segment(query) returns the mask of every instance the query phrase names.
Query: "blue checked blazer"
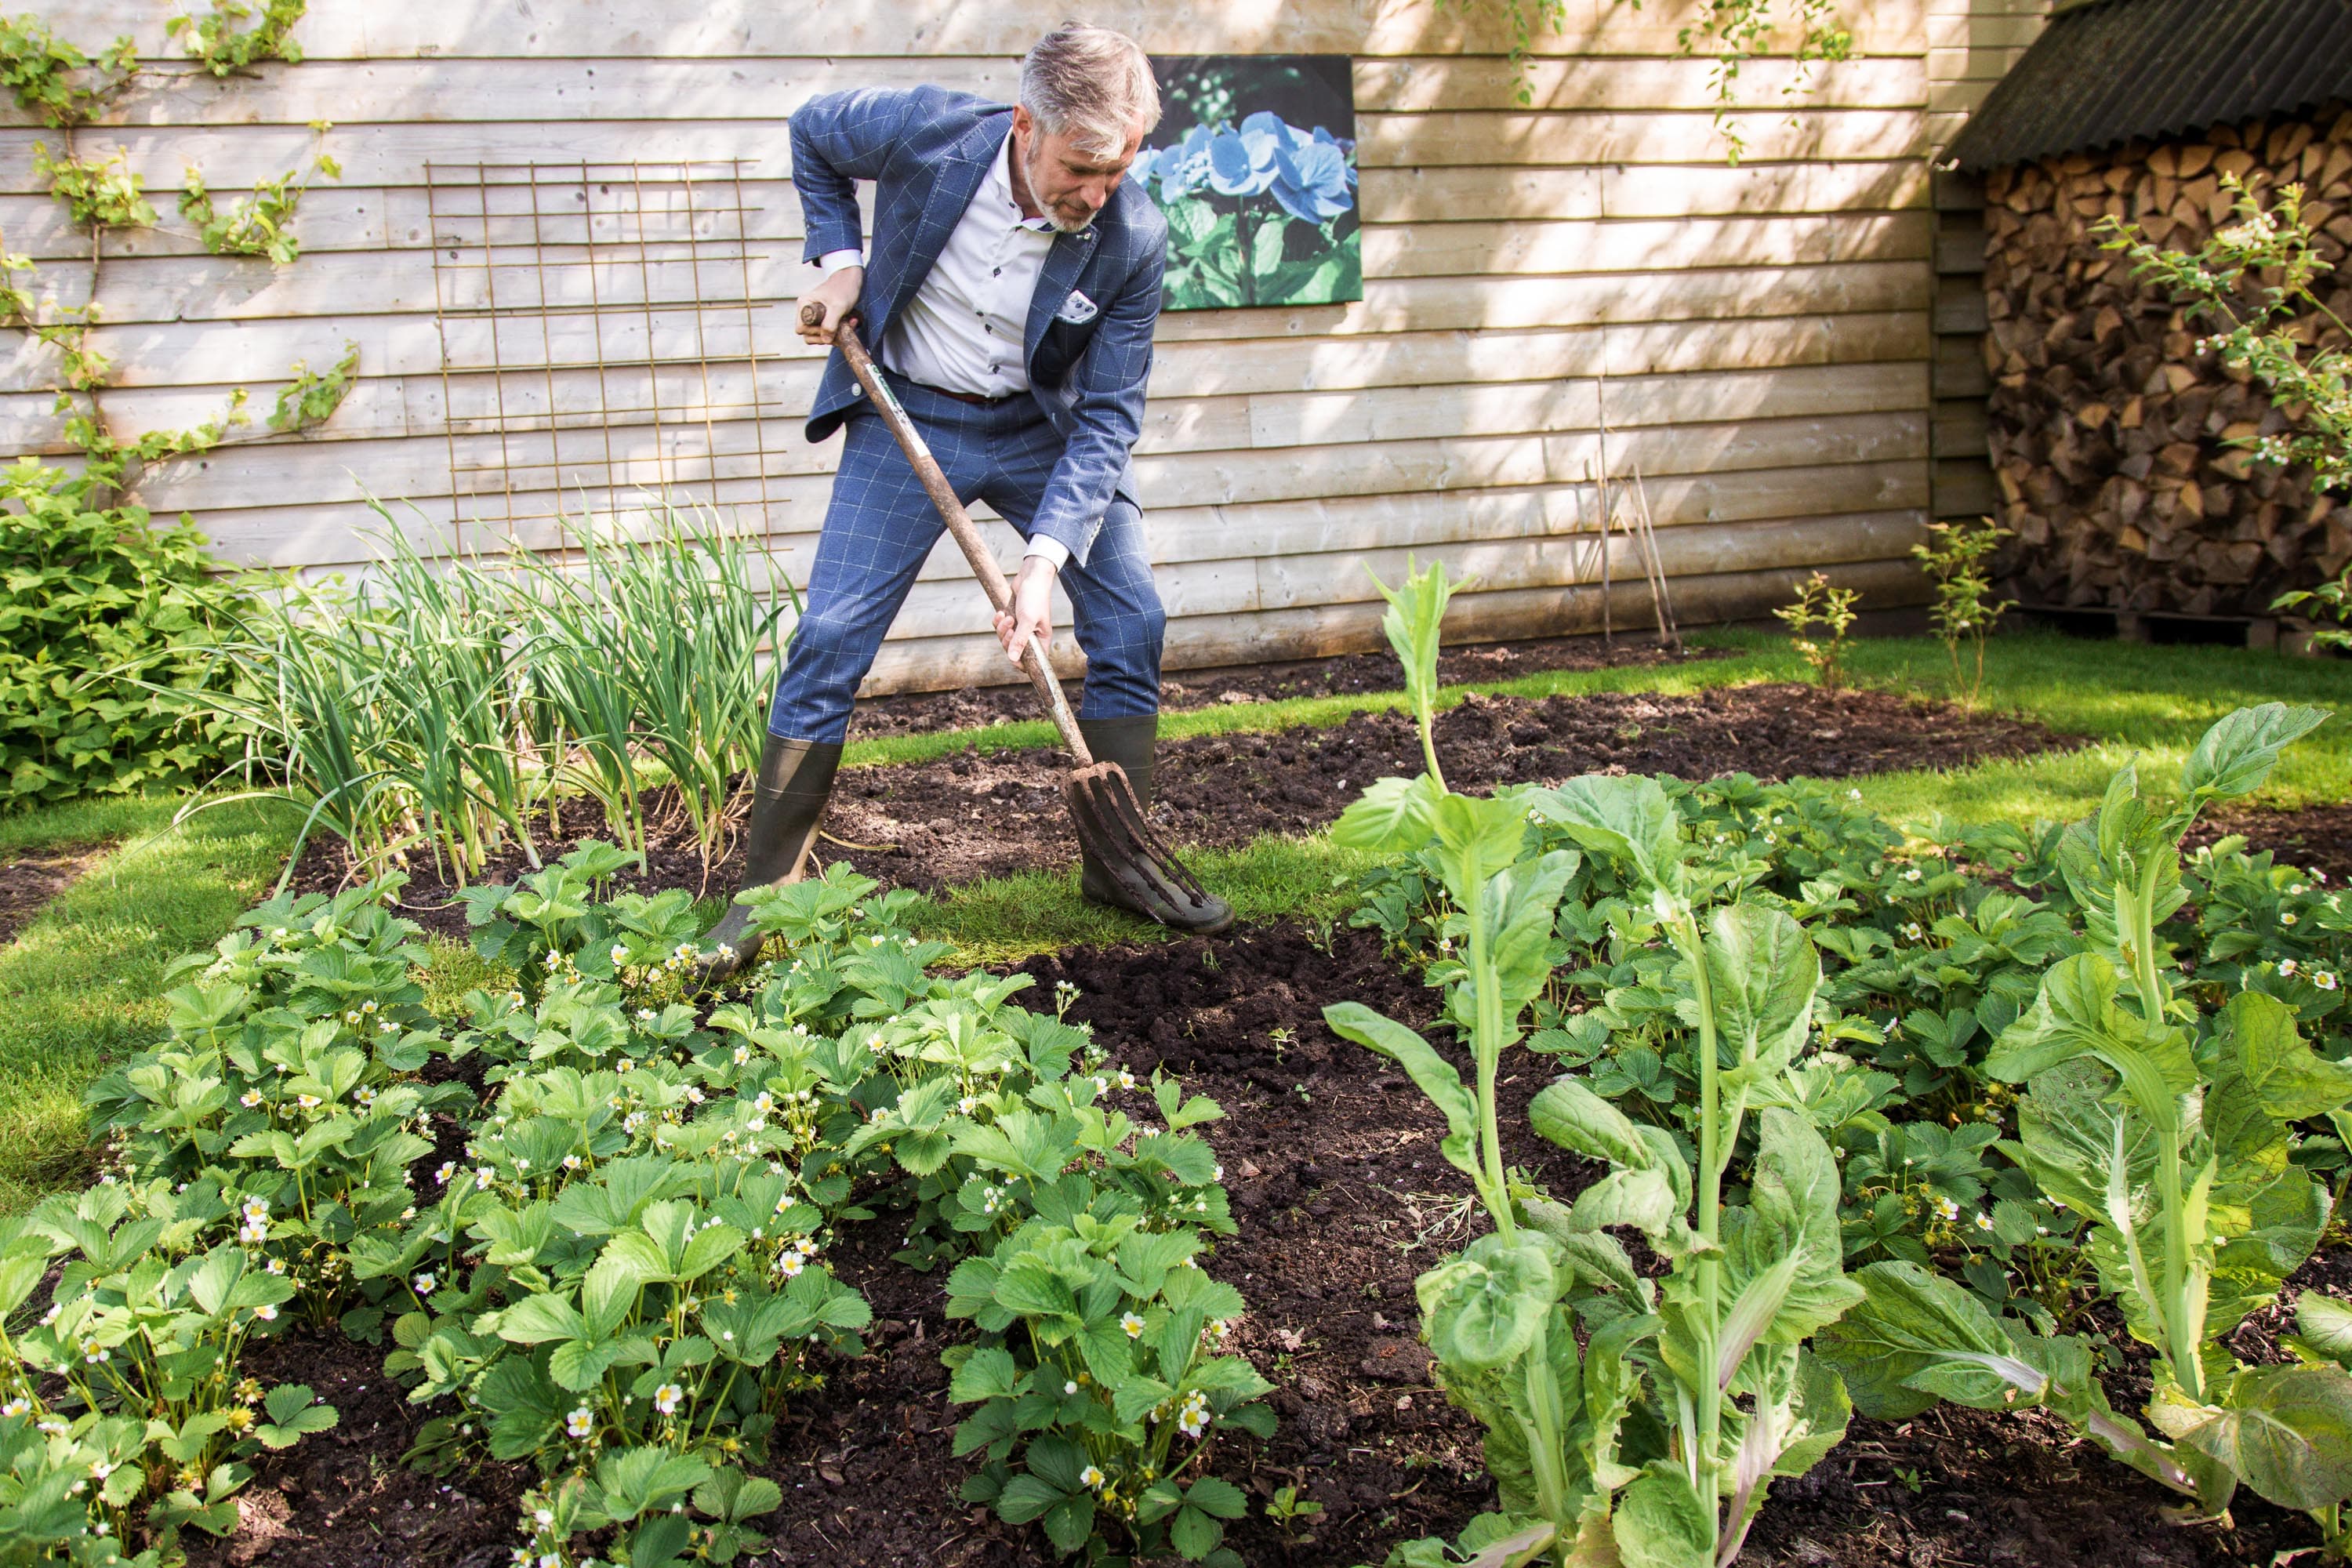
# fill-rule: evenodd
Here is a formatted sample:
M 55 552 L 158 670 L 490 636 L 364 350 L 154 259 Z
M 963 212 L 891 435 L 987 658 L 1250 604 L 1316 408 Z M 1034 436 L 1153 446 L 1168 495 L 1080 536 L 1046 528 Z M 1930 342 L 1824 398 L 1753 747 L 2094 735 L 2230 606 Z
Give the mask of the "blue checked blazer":
M 1140 430 L 1165 260 L 1166 225 L 1158 208 L 1139 184 L 1122 183 L 1087 230 L 1056 236 L 1045 259 L 1026 321 L 1024 353 L 1036 401 L 1066 444 L 1031 527 L 1064 544 L 1082 566 L 1114 495 L 1136 503 L 1129 455 Z M 878 344 L 933 267 L 1012 127 L 1012 108 L 970 94 L 924 85 L 911 89 L 871 89 L 814 97 L 790 119 L 791 171 L 804 213 L 807 259 L 845 248 L 868 250 L 860 306 L 867 345 Z M 812 443 L 829 437 L 863 394 L 837 351 L 829 358 L 805 431 Z M 877 184 L 874 243 L 864 247 L 854 181 L 870 179 Z M 1097 307 L 1087 321 L 1073 323 L 1061 315 L 1075 291 Z

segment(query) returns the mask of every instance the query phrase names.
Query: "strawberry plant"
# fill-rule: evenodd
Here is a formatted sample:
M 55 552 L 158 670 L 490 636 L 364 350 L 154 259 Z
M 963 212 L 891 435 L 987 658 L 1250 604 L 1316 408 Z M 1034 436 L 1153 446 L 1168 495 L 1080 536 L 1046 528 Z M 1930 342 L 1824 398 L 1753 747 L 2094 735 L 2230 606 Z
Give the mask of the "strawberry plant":
M 1275 1420 L 1260 1397 L 1271 1389 L 1244 1357 L 1219 1352 L 1244 1305 L 1238 1291 L 1200 1269 L 1207 1230 L 1233 1230 L 1209 1146 L 1186 1130 L 1221 1117 L 1218 1106 L 1162 1078 L 1150 1086 L 1159 1127 L 1097 1103 L 1110 1080 L 1079 1077 L 1037 1084 L 1023 1105 L 997 1096 L 957 1125 L 950 1146 L 971 1171 L 958 1194 L 958 1212 L 1001 1232 L 992 1251 L 961 1263 L 948 1279 L 950 1317 L 974 1319 L 984 1338 L 943 1357 L 955 1373 L 950 1398 L 981 1406 L 957 1428 L 957 1453 L 985 1452 L 987 1466 L 964 1487 L 966 1500 L 992 1503 L 1009 1523 L 1041 1521 L 1057 1552 L 1105 1552 L 1100 1521 L 1112 1520 L 1143 1556 L 1172 1551 L 1188 1561 L 1238 1565 L 1242 1559 L 1220 1544 L 1225 1521 L 1242 1517 L 1246 1500 L 1232 1484 L 1207 1473 L 1215 1430 L 1238 1428 L 1270 1436 Z
M 71 1542 L 79 1559 L 98 1561 L 136 1531 L 169 1559 L 186 1528 L 226 1536 L 239 1521 L 234 1496 L 253 1475 L 246 1458 L 334 1425 L 337 1413 L 299 1384 L 268 1390 L 236 1374 L 236 1355 L 248 1337 L 272 1332 L 294 1290 L 278 1259 L 260 1261 L 234 1242 L 205 1245 L 228 1206 L 210 1180 L 176 1188 L 160 1180 L 140 1188 L 114 1182 L 38 1205 L 0 1251 L 0 1311 L 14 1313 L 40 1282 L 50 1258 L 66 1256 L 48 1309 L 21 1332 L 0 1336 L 0 1446 L 12 1446 L 37 1468 L 80 1447 L 98 1451 L 67 1498 L 51 1501 L 42 1530 Z M 47 1440 L 35 1449 L 26 1431 Z

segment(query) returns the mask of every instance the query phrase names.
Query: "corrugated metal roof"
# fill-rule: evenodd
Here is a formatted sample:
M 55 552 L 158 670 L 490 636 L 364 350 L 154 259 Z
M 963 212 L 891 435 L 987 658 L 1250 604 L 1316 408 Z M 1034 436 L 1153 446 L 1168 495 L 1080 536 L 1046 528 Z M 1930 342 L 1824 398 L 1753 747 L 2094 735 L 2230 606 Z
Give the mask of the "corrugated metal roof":
M 1965 170 L 1975 172 L 2050 155 L 2106 147 L 2137 137 L 2172 137 L 2253 115 L 2315 108 L 2332 99 L 2352 100 L 2352 0 L 2080 0 L 2058 8 L 2047 27 L 1972 116 L 1948 153 Z

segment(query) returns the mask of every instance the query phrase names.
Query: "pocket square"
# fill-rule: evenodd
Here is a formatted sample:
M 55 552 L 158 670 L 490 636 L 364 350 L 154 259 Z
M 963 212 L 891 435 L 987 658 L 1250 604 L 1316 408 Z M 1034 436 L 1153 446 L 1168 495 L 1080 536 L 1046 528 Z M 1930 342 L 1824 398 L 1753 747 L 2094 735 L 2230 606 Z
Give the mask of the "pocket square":
M 1093 319 L 1098 312 L 1099 307 L 1082 292 L 1073 289 L 1056 312 L 1057 319 L 1072 324 L 1082 324 Z

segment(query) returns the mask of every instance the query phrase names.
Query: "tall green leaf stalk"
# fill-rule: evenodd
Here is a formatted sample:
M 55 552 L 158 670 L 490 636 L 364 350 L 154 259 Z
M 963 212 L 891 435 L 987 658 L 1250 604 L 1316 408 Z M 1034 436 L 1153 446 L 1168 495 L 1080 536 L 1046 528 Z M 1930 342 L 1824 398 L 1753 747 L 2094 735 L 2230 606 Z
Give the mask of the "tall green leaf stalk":
M 2267 777 L 2284 747 L 2323 722 L 2321 711 L 2273 704 L 2233 713 L 2210 729 L 2187 760 L 2179 804 L 2161 810 L 2144 801 L 2132 766 L 2116 773 L 2098 814 L 2065 833 L 2058 866 L 2083 915 L 2089 949 L 2050 968 L 2032 1007 L 2003 1032 L 1985 1063 L 1988 1074 L 2028 1087 L 2019 1109 L 2020 1143 L 2003 1146 L 2053 1201 L 2086 1215 L 2098 1283 L 2135 1336 L 2156 1352 L 2154 1394 L 2146 1413 L 2159 1438 L 2108 1409 L 2079 1342 L 2033 1337 L 1949 1284 L 1909 1264 L 1876 1264 L 1860 1275 L 1868 1298 L 1827 1343 L 1867 1415 L 1899 1419 L 1944 1398 L 1988 1408 L 2040 1402 L 2129 1463 L 2220 1516 L 2241 1483 L 2278 1505 L 2312 1511 L 2336 1556 L 2352 1547 L 2339 1508 L 2352 1493 L 2352 1379 L 2338 1363 L 2352 1338 L 2310 1333 L 2300 1366 L 2247 1366 L 2225 1341 L 2314 1251 L 2329 1215 L 2326 1192 L 2290 1158 L 2294 1123 L 2325 1116 L 2338 1124 L 2352 1096 L 2352 1065 L 2320 1058 L 2300 1036 L 2294 1010 L 2254 971 L 2242 991 L 2208 1016 L 2174 983 L 2178 962 L 2158 932 L 2184 901 L 2178 842 L 2207 804 L 2249 794 Z
M 1333 830 L 1339 844 L 1392 854 L 1426 850 L 1466 925 L 1465 983 L 1448 993 L 1450 1019 L 1468 1042 L 1472 1080 L 1419 1034 L 1356 1003 L 1325 1009 L 1334 1031 L 1397 1060 L 1447 1118 L 1443 1154 L 1469 1178 L 1494 1229 L 1416 1282 L 1425 1328 L 1452 1397 L 1481 1418 L 1504 1510 L 1475 1521 L 1458 1549 L 1480 1565 L 1643 1563 L 1656 1568 L 1707 1568 L 1734 1560 L 1771 1476 L 1801 1474 L 1843 1436 L 1848 1405 L 1838 1378 L 1800 1345 L 1861 1296 L 1841 1273 L 1835 1163 L 1786 1082 L 1811 1027 L 1820 961 L 1795 920 L 1782 910 L 1739 903 L 1701 913 L 1728 880 L 1689 862 L 1677 812 L 1653 780 L 1591 778 L 1483 799 L 1451 793 L 1433 773 L 1374 784 Z M 1697 1169 L 1669 1131 L 1633 1122 L 1577 1079 L 1562 1077 L 1535 1097 L 1528 1118 L 1539 1135 L 1610 1166 L 1608 1175 L 1563 1205 L 1504 1165 L 1496 1094 L 1503 1052 L 1520 1040 L 1526 1010 L 1549 980 L 1555 913 L 1585 854 L 1617 859 L 1647 893 L 1649 916 L 1636 940 L 1664 936 L 1681 955 L 1702 1066 Z M 1431 767 L 1436 626 L 1446 588 L 1435 566 L 1391 592 L 1385 630 L 1401 656 Z M 1633 1226 L 1672 1267 L 1662 1287 L 1641 1277 L 1610 1227 Z M 1759 1112 L 1744 1204 L 1727 1204 L 1727 1178 L 1749 1110 Z M 1525 853 L 1530 818 L 1560 824 L 1582 848 Z M 1455 1561 L 1440 1541 L 1403 1546 L 1392 1561 L 1417 1567 Z

